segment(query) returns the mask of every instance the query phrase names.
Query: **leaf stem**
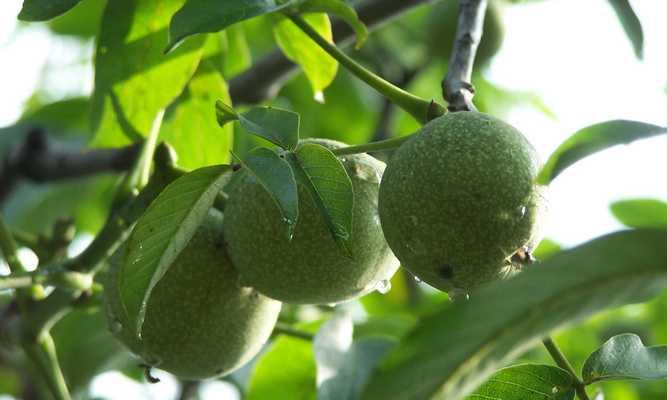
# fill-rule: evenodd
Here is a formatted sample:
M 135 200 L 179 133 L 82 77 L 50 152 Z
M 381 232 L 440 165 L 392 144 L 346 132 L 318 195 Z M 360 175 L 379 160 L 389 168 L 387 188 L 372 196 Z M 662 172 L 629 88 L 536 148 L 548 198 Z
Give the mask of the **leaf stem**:
M 585 389 L 585 385 L 576 372 L 564 354 L 550 336 L 542 341 L 545 347 L 558 366 L 567 371 L 571 375 L 575 382 L 575 389 L 578 396 L 581 400 L 590 400 Z
M 432 101 L 428 101 L 406 91 L 394 85 L 362 66 L 324 38 L 301 17 L 293 14 L 284 14 L 298 27 L 332 57 L 363 81 L 406 111 L 422 124 L 445 113 L 445 109 L 440 105 Z
M 35 365 L 45 380 L 52 394 L 56 400 L 70 400 L 71 398 L 63 375 L 57 359 L 55 345 L 51 336 L 48 332 L 42 332 L 37 338 L 36 342 L 24 343 L 24 349 L 28 357 Z
M 338 156 L 378 151 L 383 151 L 395 149 L 399 147 L 413 136 L 413 134 L 405 136 L 378 141 L 365 144 L 345 147 L 332 150 L 333 153 Z
M 285 323 L 277 322 L 275 326 L 273 331 L 275 334 L 279 334 L 289 336 L 308 341 L 313 341 L 314 335 L 310 333 L 294 328 Z

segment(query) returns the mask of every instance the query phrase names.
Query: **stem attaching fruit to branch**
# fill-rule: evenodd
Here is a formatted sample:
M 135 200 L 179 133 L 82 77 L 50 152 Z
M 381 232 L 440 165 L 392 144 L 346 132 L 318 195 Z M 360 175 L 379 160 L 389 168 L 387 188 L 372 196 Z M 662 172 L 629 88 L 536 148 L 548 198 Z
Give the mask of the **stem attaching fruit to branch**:
M 362 66 L 344 53 L 334 45 L 329 42 L 310 26 L 304 19 L 297 15 L 291 14 L 286 14 L 286 16 L 325 51 L 356 76 L 410 114 L 418 121 L 422 124 L 435 117 L 444 114 L 444 108 L 436 103 L 423 99 L 408 92 L 396 86 L 380 77 Z
M 294 328 L 285 323 L 277 322 L 273 330 L 273 332 L 276 334 L 284 335 L 304 340 L 309 341 L 313 341 L 314 335 L 310 333 Z
M 476 111 L 472 101 L 475 91 L 471 82 L 474 61 L 478 46 L 482 37 L 484 20 L 488 0 L 460 0 L 459 15 L 456 36 L 447 72 L 442 84 L 443 98 L 449 103 L 448 110 L 453 111 Z
M 543 340 L 543 344 L 551 356 L 559 367 L 567 371 L 571 375 L 575 382 L 575 389 L 578 397 L 582 400 L 590 400 L 585 389 L 585 385 L 579 377 L 571 364 L 551 337 L 549 337 Z

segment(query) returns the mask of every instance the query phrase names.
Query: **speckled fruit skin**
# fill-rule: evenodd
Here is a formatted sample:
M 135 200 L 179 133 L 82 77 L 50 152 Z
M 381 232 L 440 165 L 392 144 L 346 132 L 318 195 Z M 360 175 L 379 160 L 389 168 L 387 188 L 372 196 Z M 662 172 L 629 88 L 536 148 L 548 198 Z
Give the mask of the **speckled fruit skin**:
M 434 5 L 426 21 L 426 32 L 428 32 L 429 44 L 432 53 L 440 57 L 448 60 L 451 54 L 456 34 L 459 6 L 459 0 L 443 0 Z M 502 18 L 502 12 L 497 0 L 489 0 L 484 22 L 482 38 L 478 47 L 475 63 L 475 66 L 486 65 L 490 60 L 499 50 L 502 45 L 505 33 Z
M 250 288 L 241 288 L 238 284 L 239 278 L 224 248 L 221 213 L 211 210 L 208 217 L 168 271 L 154 289 L 149 300 L 141 340 L 137 339 L 120 316 L 120 304 L 117 285 L 119 268 L 120 252 L 112 259 L 110 272 L 105 287 L 106 301 L 110 330 L 148 365 L 157 367 L 185 379 L 204 379 L 227 374 L 240 367 L 257 354 L 272 332 L 281 307 L 280 303 L 264 296 Z
M 495 279 L 515 270 L 507 259 L 525 245 L 530 249 L 540 240 L 540 224 L 546 205 L 543 187 L 535 185 L 534 181 L 540 165 L 535 150 L 519 131 L 497 118 L 477 112 L 461 112 L 447 114 L 428 123 L 418 133 L 399 148 L 389 162 L 382 181 L 379 197 L 379 211 L 385 236 L 392 249 L 403 265 L 422 280 L 443 291 L 460 290 L 467 292 L 482 283 Z
M 243 283 L 253 287 L 265 295 L 284 302 L 303 304 L 323 304 L 336 303 L 357 297 L 374 289 L 379 281 L 390 279 L 397 269 L 398 265 L 383 236 L 377 212 L 377 199 L 380 180 L 385 164 L 366 154 L 342 157 L 343 163 L 351 179 L 355 197 L 351 238 L 351 249 L 354 259 L 348 259 L 335 243 L 319 211 L 307 190 L 299 185 L 299 216 L 292 241 L 288 241 L 278 208 L 267 192 L 249 175 L 244 176 L 242 182 L 235 186 L 226 205 L 226 216 L 225 233 L 230 255 L 242 278 Z M 323 139 L 311 140 L 307 142 L 322 144 L 330 149 L 344 146 L 343 143 Z

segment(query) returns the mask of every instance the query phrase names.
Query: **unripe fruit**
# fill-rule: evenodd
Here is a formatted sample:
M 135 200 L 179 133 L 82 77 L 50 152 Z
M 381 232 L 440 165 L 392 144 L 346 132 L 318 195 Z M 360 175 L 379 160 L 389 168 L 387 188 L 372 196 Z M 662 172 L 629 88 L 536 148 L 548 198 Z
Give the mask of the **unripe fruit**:
M 447 291 L 457 289 L 466 292 L 482 283 L 498 278 L 514 268 L 509 258 L 525 245 L 530 251 L 539 241 L 541 215 L 545 208 L 544 188 L 533 183 L 539 168 L 538 158 L 534 149 L 520 132 L 497 118 L 477 112 L 460 112 L 447 114 L 429 122 L 416 135 L 401 146 L 390 160 L 382 181 L 379 198 L 379 211 L 385 236 L 392 249 L 403 265 L 419 278 L 437 288 Z
M 110 328 L 115 335 L 148 365 L 157 367 L 185 379 L 204 379 L 227 374 L 241 366 L 257 354 L 272 332 L 280 310 L 280 303 L 263 296 L 251 288 L 241 288 L 238 283 L 239 278 L 227 254 L 224 244 L 221 213 L 211 209 L 208 217 L 154 289 L 149 299 L 141 339 L 136 338 L 129 322 L 122 319 L 118 285 L 122 250 L 112 262 L 111 270 L 105 287 Z
M 456 36 L 459 8 L 459 0 L 443 0 L 434 6 L 426 21 L 426 31 L 428 35 L 430 52 L 434 55 L 448 60 L 451 55 Z M 500 6 L 496 0 L 489 0 L 483 27 L 483 34 L 478 47 L 475 62 L 475 66 L 486 65 L 499 50 L 502 44 L 505 35 Z
M 366 154 L 357 154 L 341 159 L 352 181 L 354 194 L 353 220 L 350 243 L 353 259 L 347 258 L 334 241 L 320 212 L 308 191 L 299 184 L 299 216 L 292 240 L 288 240 L 278 207 L 264 188 L 249 175 L 244 176 L 231 192 L 226 207 L 225 237 L 228 243 L 229 253 L 242 278 L 243 284 L 251 286 L 267 296 L 286 302 L 305 304 L 321 304 L 341 302 L 369 292 L 393 275 L 398 265 L 383 237 L 377 210 L 377 200 L 379 184 L 384 167 L 383 163 Z M 317 139 L 308 142 L 321 144 L 331 149 L 345 146 L 339 142 Z

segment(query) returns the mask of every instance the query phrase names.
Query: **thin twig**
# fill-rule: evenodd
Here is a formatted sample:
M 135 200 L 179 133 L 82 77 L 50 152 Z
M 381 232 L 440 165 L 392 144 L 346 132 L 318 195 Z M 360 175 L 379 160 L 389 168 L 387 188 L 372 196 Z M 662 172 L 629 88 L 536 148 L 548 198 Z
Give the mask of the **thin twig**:
M 314 335 L 308 332 L 303 331 L 292 327 L 284 323 L 278 322 L 275 326 L 273 332 L 276 334 L 280 334 L 293 337 L 304 340 L 309 341 L 313 341 Z
M 484 20 L 488 0 L 459 0 L 459 15 L 456 35 L 447 73 L 442 83 L 443 97 L 449 103 L 448 110 L 453 111 L 472 111 L 477 110 L 472 102 L 475 91 L 471 81 L 474 61 L 478 45 L 482 36 Z
M 25 179 L 41 183 L 82 177 L 107 172 L 118 172 L 127 170 L 131 167 L 139 152 L 141 143 L 120 148 L 108 149 L 94 149 L 83 152 L 79 149 L 69 149 L 60 147 L 49 140 L 46 132 L 40 128 L 33 128 L 25 135 L 24 139 L 11 149 L 6 155 L 0 166 L 0 202 L 7 198 L 15 186 L 21 179 Z
M 248 70 L 234 78 L 230 82 L 230 94 L 234 103 L 256 103 L 266 100 L 275 96 L 282 83 L 298 71 L 296 65 L 287 59 L 279 50 L 275 50 L 258 61 Z M 376 29 L 384 23 L 401 14 L 417 6 L 427 3 L 430 0 L 372 0 L 361 5 L 357 10 L 360 20 L 364 22 L 370 30 Z M 341 48 L 352 44 L 354 32 L 344 23 L 337 21 L 333 27 L 335 41 Z
M 571 376 L 575 382 L 575 389 L 579 398 L 582 400 L 590 400 L 586 392 L 584 383 L 579 377 L 571 364 L 550 336 L 542 341 L 545 347 L 558 366 L 567 371 Z

